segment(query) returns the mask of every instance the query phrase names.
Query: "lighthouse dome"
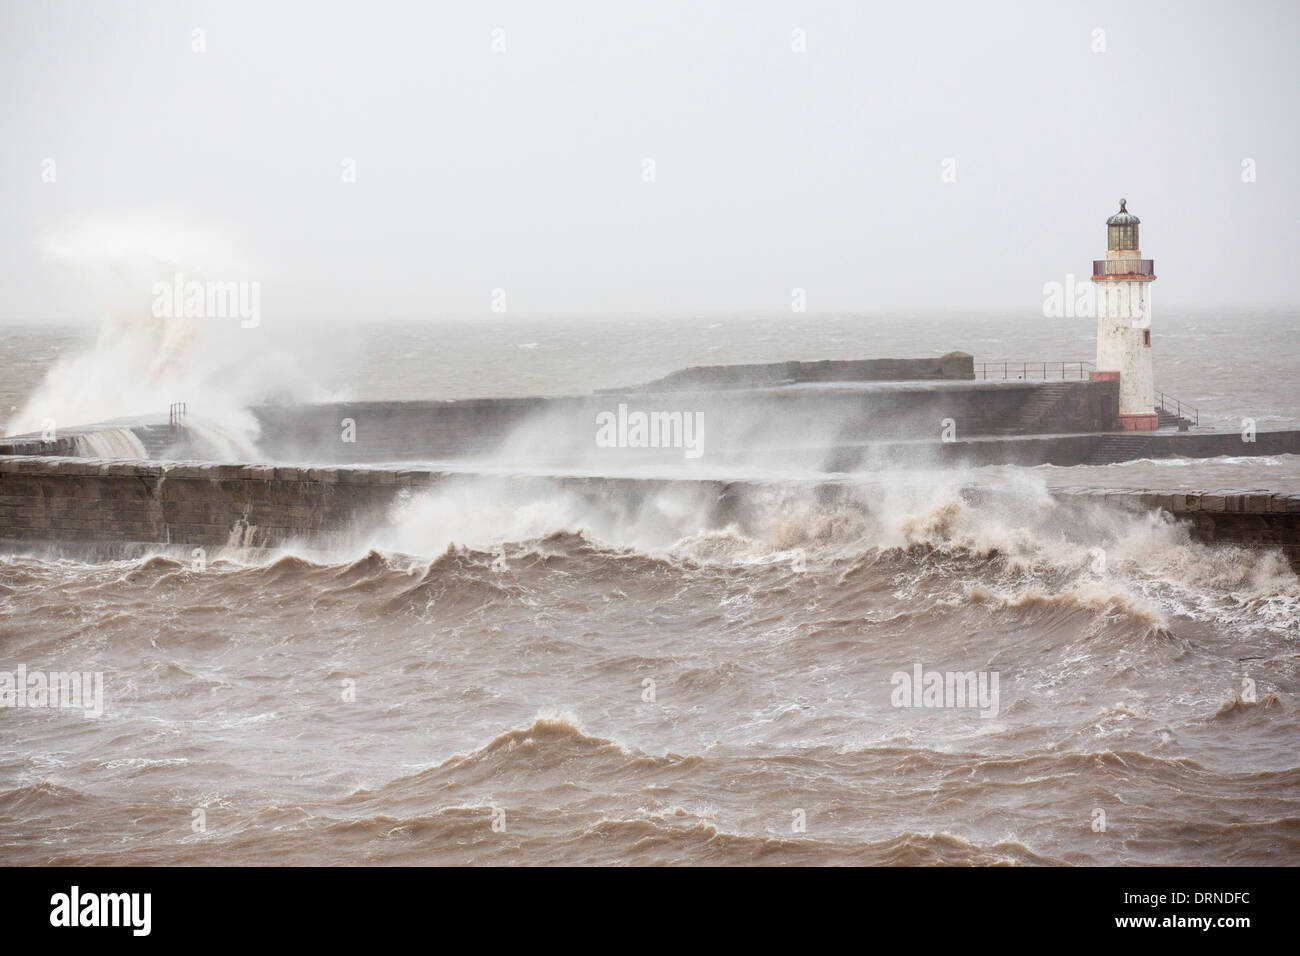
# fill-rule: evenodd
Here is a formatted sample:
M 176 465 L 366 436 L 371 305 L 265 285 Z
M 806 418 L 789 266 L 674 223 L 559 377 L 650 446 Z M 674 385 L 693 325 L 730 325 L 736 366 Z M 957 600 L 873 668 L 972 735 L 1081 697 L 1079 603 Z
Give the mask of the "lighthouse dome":
M 1123 226 L 1140 224 L 1140 219 L 1136 216 L 1128 212 L 1126 208 L 1126 199 L 1120 198 L 1120 211 L 1106 219 L 1106 225 L 1111 226 Z
M 1135 251 L 1139 249 L 1139 218 L 1127 211 L 1125 199 L 1120 199 L 1120 211 L 1106 219 L 1108 239 L 1108 252 L 1113 253 L 1119 251 Z

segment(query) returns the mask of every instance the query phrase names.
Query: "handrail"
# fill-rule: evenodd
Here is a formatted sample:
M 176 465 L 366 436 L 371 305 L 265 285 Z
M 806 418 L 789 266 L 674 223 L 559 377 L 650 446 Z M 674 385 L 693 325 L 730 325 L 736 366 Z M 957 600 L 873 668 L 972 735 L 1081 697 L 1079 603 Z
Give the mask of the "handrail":
M 1155 278 L 1153 259 L 1115 259 L 1093 260 L 1093 277 L 1113 277 L 1134 275 L 1138 276 Z
M 975 376 L 979 379 L 997 378 L 1006 379 L 1018 379 L 1085 378 L 1084 370 L 1096 370 L 1095 363 L 1084 360 L 1069 361 L 995 361 L 974 363 Z M 1194 425 L 1199 425 L 1199 409 L 1161 392 L 1156 392 L 1157 406 L 1167 412 L 1188 420 Z M 1067 374 L 1076 371 L 1077 375 Z M 1059 376 L 1055 374 L 1059 370 Z
M 1161 392 L 1156 392 L 1158 407 L 1179 417 L 1188 420 L 1194 425 L 1199 425 L 1199 412 L 1198 408 L 1188 405 Z M 1167 406 L 1171 401 L 1174 407 L 1172 410 Z M 1185 415 L 1184 411 L 1190 413 Z
M 1027 379 L 1032 377 L 1044 379 L 1053 378 L 1085 378 L 1084 370 L 1095 370 L 1094 362 L 1077 361 L 999 361 L 978 363 L 974 366 L 977 378 Z M 1059 367 L 1060 376 L 1054 374 Z M 1077 371 L 1077 375 L 1066 373 Z

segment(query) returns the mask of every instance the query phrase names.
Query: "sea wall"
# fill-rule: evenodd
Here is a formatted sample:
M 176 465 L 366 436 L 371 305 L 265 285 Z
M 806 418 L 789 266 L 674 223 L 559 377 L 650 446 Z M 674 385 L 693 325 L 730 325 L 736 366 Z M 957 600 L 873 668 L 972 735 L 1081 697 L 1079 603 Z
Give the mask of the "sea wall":
M 0 455 L 7 456 L 76 456 L 78 447 L 75 435 L 65 434 L 55 438 L 47 439 L 36 437 L 19 436 L 7 438 L 0 438 Z
M 28 544 L 82 544 L 89 551 L 111 551 L 113 547 L 148 545 L 261 548 L 298 544 L 324 549 L 357 544 L 396 519 L 394 508 L 412 495 L 452 482 L 481 483 L 484 475 L 395 468 L 295 467 L 185 463 L 8 457 L 0 459 L 0 541 L 12 547 Z M 637 502 L 669 485 L 687 487 L 718 509 L 713 518 L 724 523 L 736 506 L 737 483 L 658 480 L 629 478 L 558 477 L 519 475 L 501 479 L 519 485 L 559 486 L 597 506 L 615 496 L 634 509 Z
M 960 433 L 951 441 L 901 442 L 875 441 L 831 447 L 825 455 L 823 471 L 842 472 L 880 467 L 909 466 L 938 467 L 972 467 L 1011 464 L 1030 467 L 1047 464 L 1063 467 L 1106 464 L 1134 459 L 1247 457 L 1300 454 L 1300 429 L 1257 432 L 1253 442 L 1244 442 L 1239 431 L 1167 432 L 1127 434 L 1100 433 L 962 437 Z
M 1189 522 L 1193 538 L 1208 543 L 1229 543 L 1251 548 L 1277 549 L 1283 552 L 1293 568 L 1300 572 L 1300 494 L 1278 494 L 1265 491 L 1220 490 L 1200 492 L 1167 492 L 1148 490 L 1068 489 L 1058 494 L 1086 500 L 1096 500 L 1133 510 L 1162 510 L 1181 520 Z
M 664 391 L 748 387 L 784 384 L 837 382 L 903 382 L 937 380 L 974 380 L 973 356 L 960 352 L 953 352 L 939 357 L 919 359 L 890 359 L 799 361 L 758 364 L 699 366 L 677 371 L 631 391 Z
M 323 546 L 344 542 L 355 528 L 380 521 L 402 488 L 427 487 L 438 478 L 435 474 L 375 470 L 278 468 L 258 465 L 166 464 L 151 462 L 109 462 L 63 458 L 0 458 L 0 538 L 18 542 L 53 541 L 64 542 L 181 544 L 203 546 L 272 547 L 299 540 Z
M 798 446 L 828 448 L 853 442 L 1010 434 L 1099 432 L 1113 427 L 1118 407 L 1117 382 L 1078 382 L 1038 383 L 833 384 L 712 391 L 614 392 L 578 397 L 397 402 L 355 402 L 293 406 L 268 406 L 254 409 L 261 428 L 259 448 L 266 457 L 289 463 L 342 463 L 446 460 L 479 457 L 510 449 L 516 458 L 560 460 L 588 455 L 596 449 L 597 415 L 619 411 L 674 412 L 700 416 L 705 434 L 702 454 L 732 461 Z
M 452 481 L 480 482 L 484 476 L 395 468 L 288 467 L 93 461 L 67 458 L 0 458 L 0 540 L 11 548 L 39 544 L 81 545 L 90 551 L 132 545 L 271 548 L 296 543 L 319 548 L 353 545 L 395 520 L 394 508 L 406 497 Z M 1191 523 L 1192 534 L 1201 540 L 1280 549 L 1300 570 L 1300 495 L 1247 491 L 1168 492 L 1071 489 L 1055 493 L 1085 500 L 1104 500 L 1126 508 L 1159 509 Z M 669 486 L 685 489 L 709 511 L 705 518 L 716 527 L 735 521 L 744 529 L 749 508 L 761 497 L 764 482 L 620 478 L 511 476 L 506 482 L 557 484 L 599 508 L 617 499 L 634 514 L 637 504 Z M 853 491 L 852 482 L 807 482 L 828 499 Z
M 796 447 L 807 451 L 804 463 L 818 468 L 825 450 L 864 442 L 958 440 L 981 436 L 1101 432 L 1113 427 L 1119 404 L 1116 382 L 990 382 L 938 381 L 930 383 L 814 382 L 815 376 L 844 374 L 822 368 L 843 363 L 795 363 L 810 366 L 803 384 L 751 388 L 609 392 L 587 396 L 395 402 L 370 401 L 253 408 L 260 430 L 257 445 L 260 458 L 282 464 L 332 464 L 460 460 L 502 454 L 520 461 L 575 461 L 597 452 L 597 416 L 618 411 L 679 413 L 697 418 L 703 428 L 702 458 L 724 462 L 768 460 Z M 34 435 L 0 440 L 0 455 L 85 455 L 115 433 L 133 432 L 149 457 L 178 459 L 206 457 L 185 444 L 186 431 L 145 419 L 80 427 L 47 442 Z M 100 457 L 137 457 L 102 453 Z

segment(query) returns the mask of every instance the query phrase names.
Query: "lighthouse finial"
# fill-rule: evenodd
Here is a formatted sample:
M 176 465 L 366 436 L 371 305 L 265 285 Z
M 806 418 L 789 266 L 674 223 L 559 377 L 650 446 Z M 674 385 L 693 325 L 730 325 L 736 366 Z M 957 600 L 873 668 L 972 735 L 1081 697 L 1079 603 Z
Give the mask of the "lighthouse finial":
M 1122 198 L 1120 200 L 1120 212 L 1126 212 L 1126 199 Z

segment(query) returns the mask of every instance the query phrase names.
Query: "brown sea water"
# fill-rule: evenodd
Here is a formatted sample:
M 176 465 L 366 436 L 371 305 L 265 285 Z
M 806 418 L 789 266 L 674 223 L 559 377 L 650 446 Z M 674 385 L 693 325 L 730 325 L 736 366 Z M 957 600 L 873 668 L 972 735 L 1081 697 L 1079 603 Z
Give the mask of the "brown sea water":
M 1167 519 L 1053 500 L 1052 486 L 1296 487 L 1300 468 L 1294 456 L 1109 466 L 855 475 L 856 496 L 828 501 L 803 481 L 776 482 L 747 528 L 712 524 L 690 488 L 594 509 L 552 485 L 466 477 L 404 503 L 392 527 L 366 533 L 346 552 L 212 553 L 201 566 L 184 550 L 92 561 L 34 552 L 0 554 L 0 669 L 103 672 L 104 715 L 32 707 L 0 709 L 0 863 L 869 863 L 1292 864 L 1300 862 L 1300 720 L 1297 711 L 1300 580 L 1277 556 L 1197 543 Z M 329 395 L 400 398 L 577 393 L 649 379 L 690 364 L 970 352 L 983 359 L 1088 359 L 1092 330 L 1036 319 L 932 316 L 453 321 L 339 326 L 292 353 Z M 1201 408 L 1203 421 L 1230 428 L 1251 416 L 1263 427 L 1300 423 L 1295 314 L 1246 315 L 1227 330 L 1216 317 L 1170 314 L 1157 337 L 1157 387 Z M 23 406 L 58 353 L 94 347 L 93 330 L 0 329 L 4 409 Z M 894 676 L 921 670 L 997 675 L 995 706 L 900 707 Z M 295 334 L 270 328 L 266 340 L 292 346 Z

